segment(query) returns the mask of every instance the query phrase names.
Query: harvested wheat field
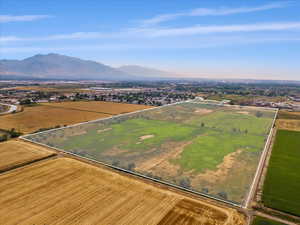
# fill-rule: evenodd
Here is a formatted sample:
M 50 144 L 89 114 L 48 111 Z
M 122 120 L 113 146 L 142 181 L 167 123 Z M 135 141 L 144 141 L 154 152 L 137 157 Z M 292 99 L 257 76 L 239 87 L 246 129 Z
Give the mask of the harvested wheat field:
M 277 120 L 276 121 L 276 125 L 278 129 L 283 129 L 287 130 L 300 131 L 300 120 L 286 119 L 279 119 Z
M 113 103 L 99 102 L 74 102 L 74 107 L 71 102 L 66 102 L 64 103 L 50 103 L 46 105 L 40 105 L 29 107 L 25 107 L 23 112 L 2 116 L 0 118 L 0 128 L 3 129 L 9 130 L 13 128 L 23 133 L 30 133 L 38 131 L 40 129 L 48 128 L 52 128 L 56 126 L 61 126 L 79 123 L 106 117 L 110 116 L 113 114 L 119 114 L 124 112 L 128 112 L 135 111 L 140 109 L 147 108 L 148 106 Z
M 278 117 L 276 121 L 276 125 L 278 129 L 282 129 L 296 131 L 300 131 L 300 112 L 291 112 L 283 110 L 280 110 L 278 114 Z
M 74 101 L 72 102 L 68 102 L 48 103 L 44 103 L 41 105 L 45 105 L 53 107 L 59 107 L 68 109 L 81 110 L 93 112 L 105 113 L 114 115 L 136 111 L 141 110 L 147 108 L 153 108 L 150 106 L 140 105 L 134 104 L 114 103 L 113 102 L 93 101 L 82 101 L 80 102 Z
M 36 145 L 32 144 L 22 141 L 11 140 L 6 142 L 0 143 L 0 171 L 5 171 L 37 160 L 49 157 L 50 156 L 55 154 L 46 148 Z
M 118 224 L 126 225 L 177 224 L 181 220 L 180 224 L 231 225 L 238 225 L 245 224 L 244 216 L 240 214 L 235 210 L 210 205 L 204 202 L 192 200 L 170 191 L 164 190 L 130 177 L 116 173 L 106 169 L 97 167 L 69 158 L 58 158 L 36 163 L 28 167 L 20 168 L 0 176 L 0 224 L 8 225 L 13 224 L 62 224 L 83 225 L 103 224 L 107 225 Z M 174 214 L 179 221 L 170 220 L 170 214 Z

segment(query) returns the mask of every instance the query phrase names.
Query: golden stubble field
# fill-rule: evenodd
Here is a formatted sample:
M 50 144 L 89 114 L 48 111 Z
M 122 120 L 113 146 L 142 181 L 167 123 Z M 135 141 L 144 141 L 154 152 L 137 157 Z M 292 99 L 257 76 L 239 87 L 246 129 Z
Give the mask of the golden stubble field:
M 45 158 L 55 154 L 51 151 L 46 148 L 43 147 L 38 145 L 34 145 L 24 141 L 18 140 L 10 140 L 12 141 L 8 141 L 0 143 L 0 171 L 5 171 L 15 167 L 23 165 L 33 161 Z
M 171 224 L 202 225 L 240 225 L 245 224 L 244 216 L 232 209 L 215 206 L 201 201 L 192 199 L 146 183 L 134 178 L 119 174 L 115 172 L 69 158 L 53 158 L 11 171 L 0 176 L 0 224 L 29 224 L 57 224 L 88 225 L 101 224 L 110 225 L 114 224 L 131 225 Z
M 278 114 L 278 117 L 276 121 L 276 126 L 278 129 L 282 129 L 296 131 L 300 131 L 300 112 L 291 112 L 283 110 L 280 110 Z
M 112 102 L 94 101 L 79 101 L 81 102 L 75 101 L 70 101 L 72 102 L 67 102 L 47 103 L 46 103 L 41 104 L 45 106 L 58 107 L 67 109 L 82 110 L 92 112 L 105 113 L 114 115 L 126 113 L 140 110 L 153 107 L 149 106 L 133 104 L 116 103 Z
M 49 128 L 57 126 L 61 126 L 79 123 L 111 116 L 123 113 L 135 111 L 147 108 L 149 108 L 149 106 L 142 105 L 126 104 L 107 102 L 94 101 L 88 102 L 71 102 L 55 103 L 41 104 L 36 106 L 28 107 L 24 107 L 23 111 L 18 113 L 0 116 L 0 128 L 3 129 L 9 130 L 13 128 L 23 133 L 31 133 L 36 131 L 42 128 Z

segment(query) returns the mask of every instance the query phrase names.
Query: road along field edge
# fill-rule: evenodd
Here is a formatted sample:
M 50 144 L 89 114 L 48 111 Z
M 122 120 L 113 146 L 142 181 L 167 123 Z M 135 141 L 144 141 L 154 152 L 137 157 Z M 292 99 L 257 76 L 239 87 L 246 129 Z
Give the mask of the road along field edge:
M 256 192 L 260 178 L 261 174 L 262 174 L 263 170 L 270 147 L 272 136 L 274 131 L 274 127 L 279 109 L 276 109 L 272 124 L 268 135 L 267 140 L 265 144 L 264 149 L 261 155 L 258 166 L 257 167 L 255 175 L 249 190 L 248 195 L 246 198 L 246 200 L 242 206 L 244 208 L 249 208 L 251 205 L 251 203 Z

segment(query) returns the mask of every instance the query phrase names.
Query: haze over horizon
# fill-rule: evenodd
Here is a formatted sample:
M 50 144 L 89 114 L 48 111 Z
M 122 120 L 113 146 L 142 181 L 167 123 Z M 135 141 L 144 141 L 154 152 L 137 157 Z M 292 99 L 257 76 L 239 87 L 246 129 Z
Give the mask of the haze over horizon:
M 300 67 L 299 63 L 300 53 L 300 2 L 294 1 L 260 1 L 256 0 L 244 2 L 229 0 L 204 0 L 200 2 L 195 0 L 181 1 L 162 1 L 156 0 L 149 2 L 136 0 L 103 2 L 93 1 L 77 2 L 61 1 L 41 2 L 30 0 L 25 2 L 14 0 L 2 2 L 0 20 L 0 59 L 22 59 L 39 53 L 44 54 L 51 52 L 92 60 L 116 67 L 124 65 L 138 65 L 172 72 L 184 77 L 259 79 L 300 80 Z

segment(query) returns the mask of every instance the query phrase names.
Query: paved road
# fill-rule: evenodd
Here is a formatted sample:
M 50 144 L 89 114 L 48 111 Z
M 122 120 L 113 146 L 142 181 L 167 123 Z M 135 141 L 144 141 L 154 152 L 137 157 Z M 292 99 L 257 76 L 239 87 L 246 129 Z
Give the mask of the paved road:
M 12 112 L 17 110 L 17 106 L 16 105 L 12 105 L 3 103 L 0 103 L 2 105 L 4 105 L 9 106 L 9 110 L 5 112 L 0 113 L 0 115 L 5 114 L 7 114 L 12 113 Z

